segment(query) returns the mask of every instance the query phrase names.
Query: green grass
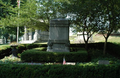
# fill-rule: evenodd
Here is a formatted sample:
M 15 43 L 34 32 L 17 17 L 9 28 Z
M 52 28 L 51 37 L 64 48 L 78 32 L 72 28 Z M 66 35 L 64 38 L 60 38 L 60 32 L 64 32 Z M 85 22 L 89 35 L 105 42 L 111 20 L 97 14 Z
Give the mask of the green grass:
M 104 42 L 105 40 L 106 39 L 102 36 L 104 35 L 98 35 L 94 34 L 93 36 L 93 40 L 96 42 Z M 109 42 L 116 43 L 120 43 L 120 36 L 109 36 L 108 41 Z
M 47 42 L 37 42 L 39 43 L 34 43 L 37 44 L 47 44 Z
M 120 43 L 120 36 L 110 36 L 108 40 L 108 42 Z
M 73 35 L 69 37 L 70 43 L 72 44 L 76 42 L 77 36 L 75 35 Z
M 0 45 L 0 49 L 4 49 L 11 46 L 7 44 L 3 44 L 5 45 Z
M 108 42 L 119 43 L 120 43 L 120 36 L 111 36 L 108 38 Z M 92 39 L 96 42 L 104 42 L 105 40 L 106 39 L 102 36 L 96 36 Z
M 102 36 L 104 35 L 97 35 L 96 32 L 93 36 L 93 41 L 96 42 L 104 42 L 105 40 L 106 39 Z M 120 43 L 120 36 L 109 36 L 108 41 L 108 42 L 119 43 Z M 69 37 L 70 43 L 72 44 L 76 42 L 77 41 L 76 38 L 77 40 L 77 35 L 73 35 Z

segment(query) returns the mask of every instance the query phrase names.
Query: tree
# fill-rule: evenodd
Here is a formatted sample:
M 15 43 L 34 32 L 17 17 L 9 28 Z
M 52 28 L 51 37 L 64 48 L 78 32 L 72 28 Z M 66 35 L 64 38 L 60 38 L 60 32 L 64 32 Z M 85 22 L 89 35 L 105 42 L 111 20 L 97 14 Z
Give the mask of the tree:
M 103 54 L 104 53 L 105 54 L 106 47 L 107 41 L 110 35 L 113 31 L 118 29 L 119 27 L 120 29 L 120 24 L 119 26 L 120 20 L 120 1 L 116 0 L 66 0 L 69 2 L 65 2 L 65 10 L 70 14 L 72 15 L 69 17 L 73 17 L 71 18 L 74 22 L 72 23 L 76 24 L 75 30 L 76 29 L 78 31 L 83 31 L 83 36 L 84 36 L 84 32 L 86 31 L 88 36 L 86 40 L 85 39 L 84 37 L 85 42 L 87 48 L 87 42 L 92 34 L 90 33 L 93 32 L 100 31 L 102 32 L 105 39 L 104 50 Z
M 6 40 L 6 44 L 9 38 L 10 42 L 16 41 L 16 37 L 17 31 L 16 27 L 3 27 L 1 28 L 0 29 L 0 38 L 3 39 L 5 38 L 6 39 L 5 42 Z M 19 32 L 20 34 L 18 35 L 22 36 L 24 31 L 23 32 L 24 28 L 22 27 L 20 27 L 20 31 Z
M 12 7 L 14 6 L 9 7 L 9 11 L 11 11 L 15 14 L 12 14 L 6 17 L 7 18 L 2 18 L 1 21 L 2 26 L 11 26 L 15 27 L 18 23 L 20 27 L 21 26 L 25 26 L 39 29 L 43 30 L 48 31 L 49 25 L 49 21 L 52 19 L 57 18 L 63 16 L 60 11 L 61 11 L 61 3 L 58 2 L 60 1 L 46 0 L 36 0 L 38 1 L 32 0 L 25 0 L 27 1 L 23 1 L 22 0 L 20 9 L 16 8 L 18 7 Z M 18 17 L 18 11 L 19 11 L 20 15 L 19 19 Z
M 39 0 L 39 3 L 36 5 L 38 5 L 37 10 L 38 15 L 39 13 L 39 19 L 42 21 L 44 21 L 42 22 L 46 24 L 46 29 L 48 32 L 49 28 L 49 23 L 51 19 L 62 18 L 62 17 L 66 17 L 65 13 L 62 13 L 63 9 L 62 11 L 63 5 L 62 7 L 62 2 L 59 1 L 61 0 Z
M 0 6 L 1 10 L 0 9 L 1 12 L 0 17 L 0 21 L 1 29 L 0 27 L 1 31 L 1 36 L 5 37 L 6 41 L 8 40 L 6 39 L 10 37 L 13 41 L 12 36 L 14 36 L 15 35 L 16 37 L 16 27 L 12 26 L 11 28 L 8 24 L 9 23 L 9 19 L 7 17 L 16 13 L 11 10 L 15 7 L 16 7 L 17 3 L 16 4 L 17 0 L 10 0 L 12 1 L 8 0 L 2 0 L 1 2 L 0 0 L 0 4 L 1 8 Z M 20 32 L 20 35 L 24 33 L 21 33 L 24 31 L 20 30 L 22 29 L 21 27 L 19 32 Z M 15 37 L 14 40 L 16 39 Z M 9 31 L 9 32 L 8 33 L 8 31 Z
M 98 19 L 98 15 L 97 13 L 99 12 L 98 5 L 99 3 L 95 0 L 78 0 L 72 1 L 74 0 L 68 0 L 71 2 L 68 2 L 67 6 L 66 8 L 69 13 L 70 13 L 72 18 L 71 19 L 73 24 L 74 24 L 76 31 L 81 32 L 83 32 L 83 36 L 85 43 L 85 47 L 88 52 L 88 42 L 90 38 L 94 33 L 95 32 L 99 31 L 98 30 L 97 26 L 98 22 L 97 17 Z M 87 38 L 85 38 L 85 31 L 87 35 Z
M 99 1 L 101 8 L 100 6 L 101 12 L 99 12 L 99 21 L 100 19 L 99 24 L 99 29 L 100 31 L 103 35 L 105 39 L 104 48 L 103 52 L 104 56 L 106 52 L 107 42 L 109 37 L 114 30 L 117 31 L 120 27 L 120 1 L 118 0 L 107 0 L 103 1 L 105 0 L 101 0 Z
M 6 16 L 4 17 L 6 18 L 1 18 L 0 25 L 3 27 L 9 26 L 10 27 L 17 27 L 19 24 L 19 27 L 21 27 L 25 26 L 34 29 L 32 28 L 37 29 L 38 29 L 46 31 L 50 30 L 49 29 L 49 21 L 52 19 L 57 18 L 61 16 L 62 16 L 61 12 L 62 3 L 58 3 L 60 2 L 56 0 L 55 1 L 51 0 L 36 0 L 38 1 L 32 0 L 27 0 L 23 1 L 23 0 L 21 1 L 21 5 L 20 9 L 17 7 L 12 5 L 12 6 L 8 4 L 5 6 L 3 7 L 10 13 Z M 19 16 L 18 18 L 18 14 L 19 12 Z

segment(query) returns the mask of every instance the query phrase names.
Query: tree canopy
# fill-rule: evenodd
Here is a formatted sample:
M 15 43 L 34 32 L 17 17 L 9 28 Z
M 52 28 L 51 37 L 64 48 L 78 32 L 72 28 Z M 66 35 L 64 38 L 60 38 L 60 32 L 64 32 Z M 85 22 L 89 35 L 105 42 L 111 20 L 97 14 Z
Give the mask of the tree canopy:
M 80 32 L 81 30 L 83 33 L 84 34 L 86 32 L 88 36 L 86 41 L 84 37 L 84 39 L 87 44 L 89 39 L 93 33 L 98 31 L 102 33 L 105 39 L 105 42 L 107 42 L 107 40 L 112 32 L 115 31 L 120 28 L 120 1 L 118 0 L 35 0 L 21 0 L 21 7 L 19 8 L 17 7 L 17 3 L 12 0 L 13 1 L 10 3 L 5 3 L 2 1 L 0 1 L 0 5 L 2 9 L 2 13 L 0 23 L 0 25 L 4 27 L 8 26 L 13 27 L 22 26 L 26 26 L 31 28 L 35 28 L 47 31 L 49 30 L 49 22 L 51 19 L 58 18 L 64 18 L 69 17 L 71 21 L 71 24 L 75 24 L 73 25 L 75 29 L 75 30 Z M 5 0 L 8 1 L 10 0 Z M 18 15 L 19 13 L 19 17 Z M 12 6 L 11 4 L 12 3 Z
M 84 32 L 87 32 L 88 38 L 87 36 L 87 40 L 86 41 L 84 37 L 84 40 L 87 45 L 87 42 L 89 38 L 92 34 L 90 33 L 98 32 L 96 31 L 102 32 L 105 39 L 104 52 L 105 55 L 105 52 L 107 40 L 112 32 L 115 31 L 117 31 L 120 27 L 120 1 L 116 0 L 66 0 L 68 1 L 64 3 L 65 8 L 65 12 L 66 10 L 68 14 L 71 14 L 68 16 L 73 17 L 70 19 L 74 22 L 71 22 L 75 25 L 73 25 L 76 31 L 81 31 L 83 32 L 83 36 L 84 36 Z
M 5 18 L 1 18 L 0 24 L 2 25 L 0 26 L 4 26 L 17 27 L 18 23 L 20 27 L 21 26 L 26 26 L 31 28 L 35 28 L 47 31 L 50 29 L 48 29 L 49 27 L 49 21 L 52 19 L 65 16 L 64 14 L 63 16 L 62 10 L 61 8 L 63 7 L 62 4 L 57 1 L 49 0 L 36 0 L 38 1 L 32 0 L 28 0 L 24 1 L 21 1 L 21 4 L 19 9 L 17 6 L 15 7 L 8 4 L 3 8 L 7 8 L 8 9 L 9 13 L 11 10 L 12 14 L 11 12 L 9 16 L 8 14 Z M 19 17 L 18 15 L 19 12 Z M 10 7 L 8 8 L 6 7 Z

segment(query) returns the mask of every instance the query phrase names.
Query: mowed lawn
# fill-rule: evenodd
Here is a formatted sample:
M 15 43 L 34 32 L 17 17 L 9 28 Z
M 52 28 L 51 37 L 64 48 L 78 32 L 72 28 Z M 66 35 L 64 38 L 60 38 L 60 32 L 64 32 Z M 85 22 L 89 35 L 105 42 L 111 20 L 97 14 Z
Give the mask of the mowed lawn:
M 3 49 L 9 47 L 11 45 L 5 44 L 4 45 L 0 45 L 0 49 Z
M 104 42 L 105 40 L 106 39 L 102 36 L 104 35 L 94 34 L 93 37 L 93 41 L 96 42 Z M 108 42 L 119 43 L 120 43 L 120 36 L 111 36 L 108 38 Z M 77 39 L 77 35 L 74 35 L 69 37 L 71 43 L 75 43 L 76 42 L 78 38 Z
M 111 36 L 108 38 L 108 42 L 119 43 L 120 43 L 120 36 Z M 103 35 L 94 35 L 93 38 L 94 41 L 97 42 L 104 42 L 105 41 L 105 37 L 104 39 Z

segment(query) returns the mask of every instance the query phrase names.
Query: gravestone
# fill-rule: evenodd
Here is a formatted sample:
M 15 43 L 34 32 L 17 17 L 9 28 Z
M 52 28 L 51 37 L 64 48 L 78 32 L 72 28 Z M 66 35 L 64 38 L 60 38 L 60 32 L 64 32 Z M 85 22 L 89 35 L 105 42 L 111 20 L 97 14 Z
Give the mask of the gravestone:
M 4 44 L 4 40 L 2 39 L 0 39 L 0 44 Z
M 49 32 L 47 31 L 41 31 L 40 34 L 40 41 L 44 42 L 48 41 L 49 37 Z
M 61 18 L 59 19 L 54 19 L 50 21 L 49 34 L 48 44 L 47 51 L 52 52 L 69 52 L 70 41 L 69 40 L 69 21 L 67 19 L 63 19 Z
M 107 60 L 100 60 L 99 59 L 98 64 L 108 65 L 109 63 L 109 61 Z

